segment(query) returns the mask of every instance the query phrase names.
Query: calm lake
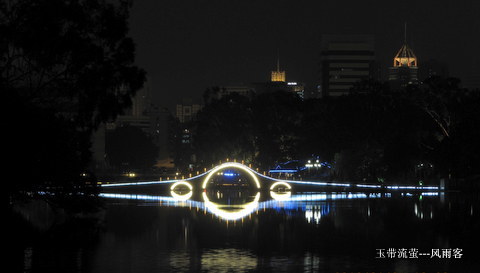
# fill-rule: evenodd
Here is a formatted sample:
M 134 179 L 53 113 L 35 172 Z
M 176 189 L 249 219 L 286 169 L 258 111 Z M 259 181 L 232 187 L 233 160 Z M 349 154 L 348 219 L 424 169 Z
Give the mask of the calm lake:
M 480 251 L 477 246 L 480 238 L 480 194 L 440 191 L 435 187 L 378 187 L 374 185 L 280 180 L 264 176 L 236 163 L 227 163 L 195 178 L 183 180 L 147 182 L 124 184 L 102 184 L 100 196 L 103 206 L 97 213 L 71 215 L 43 201 L 20 203 L 15 206 L 15 224 L 22 221 L 26 223 L 8 233 L 18 242 L 11 249 L 14 258 L 8 260 L 18 272 L 83 272 L 87 273 L 172 272 L 393 272 L 401 273 L 420 272 L 430 273 L 443 272 L 453 273 L 480 272 Z
M 144 193 L 123 188 L 105 191 L 102 196 L 105 202 L 105 208 L 93 217 L 72 220 L 53 211 L 47 203 L 39 202 L 18 206 L 17 213 L 34 225 L 35 236 L 21 247 L 15 248 L 14 257 L 10 262 L 21 272 L 279 272 L 480 272 L 480 264 L 478 244 L 480 237 L 480 199 L 478 194 L 426 192 L 400 192 L 384 193 L 297 191 L 270 193 L 241 188 L 211 189 L 188 194 L 188 189 L 172 194 L 166 185 L 162 191 Z

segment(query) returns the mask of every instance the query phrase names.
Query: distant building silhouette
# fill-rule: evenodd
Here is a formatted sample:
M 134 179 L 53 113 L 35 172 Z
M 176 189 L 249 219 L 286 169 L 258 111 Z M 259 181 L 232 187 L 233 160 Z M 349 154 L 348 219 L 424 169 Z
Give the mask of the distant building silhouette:
M 235 84 L 220 86 L 214 86 L 207 89 L 204 94 L 204 98 L 205 104 L 209 104 L 214 100 L 218 100 L 234 93 L 251 98 L 256 94 L 269 93 L 277 91 L 281 91 L 292 92 L 298 95 L 302 100 L 304 97 L 305 88 L 304 84 L 299 82 L 286 80 L 286 70 L 280 70 L 280 63 L 277 57 L 277 63 L 276 70 L 272 71 L 270 81 L 262 82 L 257 82 L 246 84 Z
M 152 102 L 151 97 L 151 87 L 148 80 L 144 85 L 143 89 L 139 90 L 132 99 L 132 106 L 125 110 L 124 114 L 119 116 L 114 120 L 106 124 L 102 124 L 94 135 L 92 141 L 92 148 L 94 164 L 96 169 L 102 169 L 107 167 L 105 145 L 106 147 L 106 135 L 118 127 L 131 126 L 139 128 L 148 136 L 152 139 L 152 141 L 159 149 L 158 159 L 163 159 L 168 157 L 168 133 L 169 135 L 168 119 L 171 114 L 167 108 L 155 106 Z
M 338 96 L 348 94 L 351 88 L 355 83 L 364 79 L 375 78 L 375 48 L 374 37 L 371 35 L 322 35 L 321 52 L 321 86 L 317 88 L 321 90 L 322 96 Z
M 256 92 L 252 86 L 251 85 L 241 84 L 231 84 L 233 85 L 221 86 L 214 86 L 207 89 L 204 93 L 204 100 L 205 104 L 209 104 L 210 103 L 214 100 L 218 100 L 234 93 L 251 98 L 255 93 Z
M 142 89 L 138 91 L 132 99 L 132 106 L 129 108 L 124 110 L 124 114 L 120 115 L 114 120 L 105 124 L 101 124 L 93 136 L 92 143 L 92 147 L 93 161 L 96 169 L 99 170 L 107 168 L 108 164 L 106 161 L 107 156 L 106 151 L 106 145 L 107 134 L 118 127 L 127 126 L 132 126 L 137 127 L 150 136 L 154 130 L 152 130 L 150 117 L 146 115 L 146 110 L 148 109 L 150 102 L 150 86 L 148 80 Z
M 203 105 L 196 103 L 195 103 L 191 100 L 183 99 L 181 103 L 177 103 L 176 105 L 176 109 L 175 116 L 180 122 L 181 123 L 187 123 L 194 120 L 196 115 L 203 107 Z
M 251 85 L 257 94 L 274 92 L 277 91 L 281 91 L 292 92 L 298 95 L 300 99 L 304 99 L 305 88 L 304 84 L 299 82 L 293 81 L 287 81 L 286 76 L 286 70 L 280 70 L 280 64 L 279 57 L 277 57 L 277 64 L 276 71 L 271 72 L 271 82 L 266 82 L 252 83 Z
M 203 108 L 202 104 L 197 103 L 190 99 L 182 99 L 182 101 L 176 104 L 176 109 L 175 116 L 179 123 L 173 135 L 174 141 L 174 162 L 176 168 L 180 170 L 193 170 L 196 160 L 196 155 L 193 146 L 193 131 L 191 122 L 196 120 L 197 113 Z
M 251 85 L 257 94 L 268 93 L 279 91 L 292 92 L 296 94 L 300 99 L 304 99 L 305 88 L 303 83 L 295 82 L 282 82 L 272 81 L 270 82 L 264 82 L 252 83 Z

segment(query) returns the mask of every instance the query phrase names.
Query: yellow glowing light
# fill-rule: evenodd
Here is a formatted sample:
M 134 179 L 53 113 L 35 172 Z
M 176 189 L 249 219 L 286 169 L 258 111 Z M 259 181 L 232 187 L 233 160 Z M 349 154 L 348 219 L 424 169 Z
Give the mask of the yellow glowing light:
M 217 216 L 225 220 L 235 220 L 240 219 L 249 215 L 258 207 L 260 196 L 260 192 L 257 193 L 253 201 L 239 206 L 234 207 L 241 207 L 241 210 L 234 211 L 223 209 L 221 205 L 211 202 L 207 196 L 206 192 L 203 192 L 202 194 L 205 206 L 212 214 Z M 228 208 L 232 208 L 234 206 L 225 206 Z
M 223 169 L 231 167 L 233 168 L 237 168 L 241 169 L 245 171 L 251 176 L 255 183 L 257 187 L 257 188 L 261 188 L 260 183 L 257 177 L 252 170 L 245 166 L 241 164 L 233 162 L 229 162 L 220 165 L 211 170 L 208 174 L 203 182 L 202 187 L 204 190 L 206 187 L 208 182 L 213 174 Z
M 271 81 L 274 82 L 285 82 L 286 80 L 286 75 L 285 71 L 272 71 L 271 76 Z
M 127 177 L 136 177 L 136 174 L 133 172 L 129 172 L 125 174 Z
M 417 67 L 417 59 L 412 49 L 405 44 L 404 44 L 397 53 L 395 57 L 394 56 L 394 61 L 393 66 L 396 67 L 404 66 L 413 67 Z
M 191 198 L 193 194 L 192 189 L 193 191 L 193 186 L 189 183 L 185 181 L 177 181 L 179 182 L 175 182 L 171 187 L 171 196 L 175 199 L 179 201 L 185 201 Z M 183 185 L 189 188 L 189 192 L 185 194 L 179 194 L 175 192 L 175 188 L 181 185 L 182 185 Z
M 192 190 L 185 194 L 179 194 L 172 190 L 171 191 L 171 196 L 175 199 L 179 201 L 185 201 L 191 198 L 193 194 Z
M 270 188 L 270 190 L 272 190 L 276 187 L 280 185 L 283 185 L 285 188 L 290 189 L 291 189 L 290 183 L 289 185 L 288 183 L 282 181 L 278 181 L 274 183 L 273 183 Z
M 270 195 L 274 200 L 281 201 L 285 201 L 291 198 L 291 192 L 277 193 L 273 191 L 270 191 Z
M 189 183 L 185 181 L 177 181 L 179 182 L 175 182 L 171 187 L 172 192 L 177 186 L 182 185 L 186 186 L 191 190 L 193 190 L 193 186 Z

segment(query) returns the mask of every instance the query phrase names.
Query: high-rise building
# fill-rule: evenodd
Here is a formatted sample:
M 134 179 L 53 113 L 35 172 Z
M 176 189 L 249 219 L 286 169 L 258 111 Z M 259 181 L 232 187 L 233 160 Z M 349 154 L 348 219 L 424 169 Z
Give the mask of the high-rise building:
M 255 92 L 254 88 L 250 85 L 242 84 L 234 84 L 236 85 L 220 86 L 214 86 L 207 89 L 204 94 L 204 100 L 205 104 L 209 104 L 213 101 L 215 100 L 219 100 L 224 97 L 234 94 L 234 93 L 251 98 L 255 93 Z
M 176 112 L 175 116 L 178 121 L 177 127 L 174 132 L 174 148 L 173 155 L 175 166 L 178 170 L 193 170 L 196 159 L 195 151 L 193 148 L 193 133 L 191 121 L 194 121 L 198 112 L 203 108 L 203 105 L 194 102 L 190 99 L 183 99 L 182 102 L 176 105 Z
M 147 113 L 151 106 L 151 92 L 150 83 L 148 80 L 144 83 L 144 87 L 140 90 L 139 89 L 133 98 L 132 96 L 132 104 L 130 108 L 125 109 L 123 114 L 118 116 L 116 120 L 111 122 L 106 125 L 107 130 L 113 130 L 117 127 L 126 126 L 130 126 L 137 127 L 141 129 L 147 134 L 151 134 L 151 122 L 150 118 Z
M 252 83 L 251 85 L 256 94 L 270 93 L 278 91 L 282 91 L 295 93 L 300 99 L 304 99 L 305 91 L 305 87 L 303 83 L 297 82 L 279 82 L 272 81 L 268 82 L 260 82 Z
M 286 73 L 284 70 L 280 70 L 279 58 L 277 58 L 277 66 L 276 71 L 272 71 L 271 74 L 271 81 L 274 82 L 285 82 L 286 80 Z
M 98 170 L 106 167 L 106 137 L 108 133 L 113 131 L 119 127 L 129 126 L 141 129 L 146 135 L 150 137 L 152 141 L 159 149 L 158 159 L 162 159 L 168 157 L 168 153 L 167 149 L 168 143 L 168 119 L 170 112 L 165 107 L 158 107 L 153 104 L 151 100 L 151 94 L 150 81 L 144 83 L 144 88 L 138 91 L 132 99 L 132 106 L 114 120 L 105 124 L 101 124 L 92 141 L 92 149 L 94 162 Z
M 148 110 L 147 109 L 146 114 L 150 119 L 150 131 L 149 136 L 151 137 L 152 141 L 158 148 L 158 159 L 161 160 L 169 159 L 170 156 L 168 147 L 170 143 L 169 142 L 169 135 L 171 129 L 169 125 L 169 121 L 171 114 L 169 110 L 165 107 L 160 107 L 152 104 Z
M 302 100 L 305 98 L 305 86 L 303 83 L 295 82 L 287 82 L 288 91 L 296 93 Z
M 393 59 L 393 66 L 389 68 L 388 79 L 391 83 L 392 82 L 394 87 L 404 87 L 411 84 L 418 84 L 418 61 L 416 56 L 411 48 L 407 45 L 406 26 L 405 28 L 405 34 L 404 43 L 397 53 Z
M 374 65 L 375 61 L 375 48 L 374 37 L 371 35 L 323 35 L 321 46 L 321 86 L 319 87 L 323 96 L 336 96 L 348 94 L 355 83 L 364 79 L 374 78 L 375 69 Z
M 288 81 L 287 83 L 286 76 L 286 70 L 280 70 L 280 64 L 278 56 L 277 58 L 277 65 L 276 70 L 271 72 L 271 78 L 270 82 L 251 83 L 251 86 L 255 93 L 259 94 L 264 93 L 268 93 L 277 91 L 281 91 L 292 92 L 298 95 L 302 99 L 304 99 L 305 88 L 304 84 L 294 81 Z
M 175 116 L 180 122 L 181 123 L 187 123 L 194 120 L 197 113 L 197 112 L 201 110 L 203 106 L 201 104 L 195 103 L 194 104 L 191 100 L 187 100 L 185 99 L 180 103 L 176 104 L 176 112 Z

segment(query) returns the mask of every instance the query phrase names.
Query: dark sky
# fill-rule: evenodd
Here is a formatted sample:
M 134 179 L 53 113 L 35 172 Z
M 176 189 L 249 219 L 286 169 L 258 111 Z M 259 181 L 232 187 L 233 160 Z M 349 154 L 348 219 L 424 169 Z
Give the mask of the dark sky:
M 136 0 L 133 5 L 130 21 L 131 34 L 137 45 L 137 64 L 147 71 L 153 95 L 159 105 L 171 107 L 180 98 L 201 99 L 202 92 L 209 86 L 246 83 L 269 80 L 270 72 L 276 65 L 277 48 L 279 49 L 281 66 L 287 73 L 287 81 L 305 82 L 308 89 L 312 89 L 318 79 L 321 34 L 375 34 L 376 60 L 390 66 L 391 60 L 403 43 L 404 21 L 408 26 L 408 40 L 419 60 L 420 67 L 422 60 L 433 59 L 449 64 L 450 75 L 461 78 L 472 74 L 475 67 L 480 67 L 480 0 L 420 0 L 414 1 L 368 0 L 318 0 L 314 1 L 286 0 Z

